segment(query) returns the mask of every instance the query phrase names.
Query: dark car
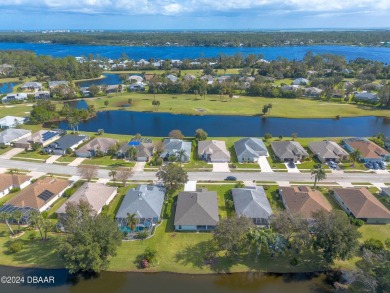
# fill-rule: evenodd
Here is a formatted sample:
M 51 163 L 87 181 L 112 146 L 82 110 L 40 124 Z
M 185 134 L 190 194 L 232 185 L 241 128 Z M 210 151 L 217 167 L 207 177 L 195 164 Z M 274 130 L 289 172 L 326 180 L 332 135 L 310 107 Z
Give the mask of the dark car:
M 295 166 L 294 162 L 290 161 L 291 162 L 287 162 L 289 163 L 287 164 L 289 168 L 295 168 Z
M 238 179 L 236 177 L 232 176 L 227 176 L 225 179 L 225 180 L 230 181 L 235 181 Z

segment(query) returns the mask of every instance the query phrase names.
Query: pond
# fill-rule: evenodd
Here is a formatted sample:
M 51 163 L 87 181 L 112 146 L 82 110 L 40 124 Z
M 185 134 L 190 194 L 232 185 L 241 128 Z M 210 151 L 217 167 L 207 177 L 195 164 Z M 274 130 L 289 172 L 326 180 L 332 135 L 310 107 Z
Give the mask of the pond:
M 326 281 L 325 275 L 305 274 L 274 274 L 252 273 L 226 274 L 202 275 L 192 275 L 161 273 L 135 273 L 103 272 L 98 276 L 86 278 L 80 277 L 78 279 L 70 278 L 66 270 L 62 269 L 51 270 L 35 269 L 22 269 L 7 267 L 0 267 L 0 274 L 3 276 L 24 276 L 26 281 L 31 279 L 32 276 L 48 277 L 50 276 L 54 277 L 54 284 L 15 284 L 1 284 L 1 292 L 23 293 L 25 292 L 82 293 L 91 292 L 92 287 L 94 293 L 157 292 L 163 293 L 168 292 L 204 293 L 247 292 L 265 293 L 296 292 L 303 293 L 316 292 L 320 293 L 331 292 L 331 287 Z
M 122 81 L 119 74 L 111 74 L 107 73 L 102 75 L 106 76 L 105 77 L 100 79 L 77 82 L 77 85 L 80 87 L 89 87 L 92 85 L 116 85 L 122 83 Z
M 193 136 L 196 129 L 201 128 L 205 130 L 209 136 L 220 137 L 231 137 L 262 136 L 266 133 L 270 133 L 274 136 L 291 136 L 292 133 L 297 133 L 299 137 L 332 137 L 355 136 L 371 136 L 380 132 L 390 137 L 390 119 L 381 117 L 370 116 L 335 119 L 304 119 L 272 118 L 262 119 L 261 117 L 249 116 L 205 115 L 201 116 L 177 114 L 149 112 L 136 112 L 121 110 L 106 111 L 98 112 L 97 116 L 79 125 L 79 130 L 94 132 L 103 128 L 105 132 L 119 134 L 134 134 L 139 133 L 145 136 L 165 137 L 172 129 L 180 129 L 185 136 Z M 59 126 L 64 129 L 68 129 L 67 122 L 61 122 Z
M 10 82 L 6 82 L 8 83 L 0 83 L 0 94 L 4 94 L 11 93 L 13 91 L 13 87 L 14 87 L 20 83 Z

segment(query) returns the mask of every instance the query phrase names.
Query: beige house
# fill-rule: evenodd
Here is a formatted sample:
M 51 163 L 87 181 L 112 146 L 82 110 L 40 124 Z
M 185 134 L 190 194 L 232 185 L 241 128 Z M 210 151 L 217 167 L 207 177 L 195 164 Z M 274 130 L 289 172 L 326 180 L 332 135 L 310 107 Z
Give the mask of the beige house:
M 326 140 L 327 141 L 312 142 L 308 144 L 309 148 L 316 157 L 323 163 L 330 161 L 339 162 L 348 158 L 349 154 L 339 145 L 335 142 Z
M 32 177 L 30 176 L 15 174 L 0 174 L 0 198 L 6 195 L 14 188 L 18 188 L 22 189 L 29 185 L 31 182 Z
M 226 147 L 226 145 L 224 141 L 214 140 L 206 140 L 204 141 L 199 141 L 198 144 L 198 157 L 209 162 L 230 162 L 230 154 Z

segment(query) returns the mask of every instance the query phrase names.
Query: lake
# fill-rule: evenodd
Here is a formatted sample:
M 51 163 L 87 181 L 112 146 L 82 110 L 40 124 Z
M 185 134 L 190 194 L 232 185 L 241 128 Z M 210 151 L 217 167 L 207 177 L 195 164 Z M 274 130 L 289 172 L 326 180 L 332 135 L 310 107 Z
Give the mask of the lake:
M 76 82 L 79 87 L 89 87 L 92 85 L 115 85 L 120 84 L 122 83 L 122 79 L 121 81 L 119 74 L 103 74 L 104 76 L 104 78 L 93 80 L 84 81 L 80 82 Z
M 364 58 L 379 61 L 386 63 L 390 63 L 390 48 L 380 47 L 335 46 L 326 45 L 320 46 L 296 46 L 274 47 L 255 47 L 251 48 L 239 47 L 229 48 L 231 47 L 142 47 L 112 46 L 106 45 L 102 46 L 82 45 L 45 44 L 29 43 L 0 43 L 0 50 L 28 50 L 33 51 L 40 55 L 50 55 L 55 57 L 76 56 L 85 56 L 92 54 L 115 59 L 120 58 L 122 53 L 126 53 L 130 58 L 135 60 L 152 58 L 159 59 L 181 59 L 188 58 L 193 59 L 201 57 L 216 57 L 220 54 L 233 55 L 239 53 L 245 56 L 249 54 L 264 54 L 266 60 L 274 60 L 280 56 L 292 60 L 292 59 L 301 60 L 309 50 L 316 54 L 333 54 L 345 56 L 347 60 L 353 60 L 357 58 Z
M 86 293 L 91 292 L 92 287 L 94 293 L 110 292 L 111 293 L 146 292 L 177 293 L 175 292 L 198 293 L 221 293 L 230 292 L 241 293 L 239 292 L 249 293 L 253 292 L 262 293 L 296 292 L 303 293 L 315 292 L 320 293 L 331 292 L 331 286 L 327 283 L 324 275 L 313 276 L 312 274 L 270 274 L 254 273 L 199 275 L 187 275 L 164 273 L 135 273 L 103 272 L 97 277 L 73 279 L 69 279 L 67 271 L 63 269 L 52 270 L 34 269 L 22 269 L 7 267 L 0 267 L 0 276 L 24 276 L 26 281 L 28 276 L 54 276 L 54 284 L 41 285 L 25 284 L 0 284 L 1 292 L 7 293 L 42 292 L 65 293 Z
M 13 87 L 17 85 L 19 83 L 10 82 L 6 82 L 8 83 L 0 83 L 0 94 L 4 94 L 11 93 L 13 89 Z
M 84 131 L 95 132 L 99 129 L 104 129 L 105 132 L 119 134 L 134 134 L 139 133 L 145 136 L 165 137 L 172 129 L 180 129 L 185 136 L 193 136 L 196 129 L 201 128 L 205 130 L 209 136 L 220 137 L 231 137 L 264 136 L 265 133 L 270 133 L 274 136 L 291 136 L 292 133 L 297 133 L 299 137 L 331 137 L 354 136 L 371 136 L 379 132 L 383 133 L 387 136 L 390 136 L 390 119 L 381 117 L 376 117 L 372 116 L 334 119 L 306 119 L 270 118 L 262 119 L 261 117 L 251 116 L 204 115 L 200 116 L 152 112 L 136 112 L 121 110 L 106 111 L 98 112 L 97 116 L 85 122 L 79 124 L 79 130 Z M 68 125 L 65 121 L 60 123 L 59 127 L 65 129 L 69 129 Z M 83 101 L 79 101 L 77 105 L 81 108 L 85 106 Z

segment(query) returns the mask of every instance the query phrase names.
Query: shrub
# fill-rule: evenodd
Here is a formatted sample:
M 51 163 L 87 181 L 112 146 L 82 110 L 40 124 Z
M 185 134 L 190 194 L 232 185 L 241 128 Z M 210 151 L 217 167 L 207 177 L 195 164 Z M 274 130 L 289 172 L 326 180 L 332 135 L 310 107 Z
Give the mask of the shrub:
M 227 209 L 233 209 L 234 207 L 234 202 L 232 200 L 228 199 L 227 198 L 225 202 Z
M 245 186 L 245 185 L 241 180 L 239 183 L 238 181 L 235 185 L 235 188 L 244 188 Z
M 18 240 L 15 241 L 14 241 L 10 244 L 9 248 L 9 252 L 12 254 L 16 253 L 22 250 L 23 249 L 23 245 L 22 241 Z
M 386 238 L 384 242 L 387 249 L 390 249 L 390 238 L 387 238 L 387 240 Z
M 265 185 L 263 186 L 264 190 L 269 190 L 270 186 L 269 185 Z
M 12 188 L 10 191 L 10 193 L 14 193 L 20 191 L 21 190 L 20 187 L 14 187 L 16 188 Z
M 290 265 L 295 266 L 297 266 L 299 262 L 297 258 L 295 256 L 292 260 L 291 258 Z
M 360 219 L 355 219 L 357 218 L 350 217 L 350 223 L 358 227 L 360 227 L 364 225 L 364 221 Z
M 144 259 L 148 261 L 149 263 L 153 263 L 156 258 L 158 254 L 156 250 L 149 247 L 147 247 L 144 252 L 144 256 L 143 254 Z
M 37 240 L 38 236 L 37 234 L 38 233 L 32 232 L 28 235 L 28 239 L 32 242 L 35 242 L 33 241 Z
M 144 230 L 144 231 L 137 232 L 134 238 L 137 239 L 146 239 L 149 235 L 148 231 Z
M 367 240 L 366 240 L 362 246 L 364 248 L 370 250 L 374 252 L 376 252 L 380 251 L 384 249 L 384 245 L 382 241 L 377 239 L 371 238 Z

